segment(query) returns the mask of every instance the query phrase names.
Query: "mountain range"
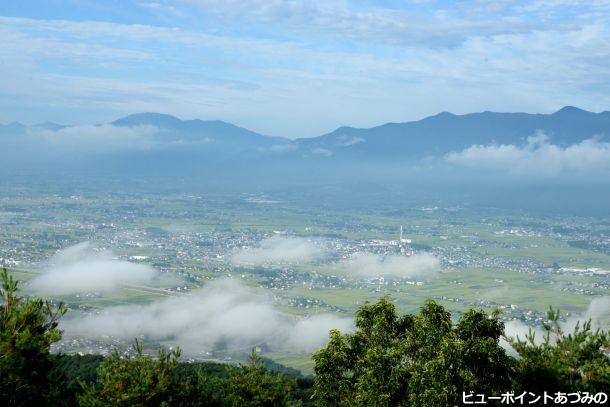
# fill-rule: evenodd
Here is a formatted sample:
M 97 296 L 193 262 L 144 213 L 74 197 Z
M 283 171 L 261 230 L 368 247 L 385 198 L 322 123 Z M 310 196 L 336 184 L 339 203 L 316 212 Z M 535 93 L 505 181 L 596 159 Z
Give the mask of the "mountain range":
M 473 145 L 502 144 L 523 145 L 528 138 L 541 131 L 548 135 L 553 143 L 564 147 L 592 137 L 606 138 L 610 133 L 610 112 L 593 113 L 573 107 L 567 106 L 552 114 L 507 113 L 487 112 L 460 115 L 444 112 L 417 121 L 401 123 L 389 123 L 376 127 L 364 129 L 342 127 L 330 133 L 315 138 L 296 140 L 301 145 L 313 148 L 323 148 L 334 152 L 386 156 L 399 155 L 416 156 L 441 154 L 466 148 Z
M 457 115 L 445 112 L 416 121 L 400 123 L 389 123 L 370 128 L 341 127 L 329 133 L 320 136 L 293 140 L 286 137 L 270 137 L 218 120 L 182 120 L 170 115 L 155 113 L 138 113 L 116 120 L 105 127 L 109 133 L 113 127 L 122 128 L 147 127 L 151 129 L 147 136 L 156 141 L 148 149 L 158 150 L 168 149 L 194 153 L 216 160 L 233 157 L 264 158 L 283 156 L 290 159 L 325 158 L 381 159 L 404 158 L 417 158 L 440 155 L 478 145 L 501 144 L 524 145 L 529 137 L 539 132 L 545 133 L 553 144 L 565 147 L 593 137 L 606 141 L 610 134 L 610 112 L 593 113 L 575 107 L 567 106 L 551 114 L 506 113 L 486 112 Z M 0 135 L 5 143 L 9 139 L 18 144 L 19 138 L 41 130 L 49 133 L 45 140 L 53 142 L 53 134 L 72 127 L 49 122 L 28 126 L 15 122 L 0 126 Z M 99 141 L 104 143 L 103 134 Z
M 29 126 L 18 123 L 0 125 L 0 149 L 2 156 L 0 184 L 74 193 L 107 191 L 109 187 L 121 193 L 137 189 L 154 193 L 173 191 L 184 193 L 218 191 L 249 193 L 295 194 L 310 203 L 335 201 L 344 204 L 385 204 L 400 205 L 406 202 L 467 202 L 488 205 L 590 213 L 610 213 L 610 112 L 595 113 L 568 106 L 550 114 L 506 113 L 486 112 L 457 115 L 445 112 L 416 121 L 385 124 L 370 128 L 341 127 L 327 134 L 310 138 L 271 137 L 218 120 L 182 120 L 170 115 L 155 113 L 137 113 L 105 124 L 69 126 L 48 122 Z

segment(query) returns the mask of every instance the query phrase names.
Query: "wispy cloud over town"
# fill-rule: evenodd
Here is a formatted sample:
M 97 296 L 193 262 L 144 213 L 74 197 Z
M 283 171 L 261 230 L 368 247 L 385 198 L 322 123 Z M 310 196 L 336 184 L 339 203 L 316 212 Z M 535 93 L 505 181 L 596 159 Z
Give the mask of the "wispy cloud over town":
M 326 255 L 327 251 L 320 239 L 315 241 L 310 239 L 295 237 L 274 236 L 265 239 L 256 247 L 244 247 L 236 251 L 232 255 L 231 260 L 234 264 L 241 265 L 259 265 L 276 263 L 291 264 L 297 264 L 306 263 L 320 259 Z
M 158 274 L 152 267 L 117 259 L 111 252 L 103 250 L 97 250 L 87 241 L 62 250 L 50 259 L 44 271 L 30 282 L 29 288 L 38 294 L 49 295 L 63 295 L 93 292 L 110 292 L 115 291 L 127 284 L 149 284 Z
M 108 308 L 97 315 L 75 316 L 66 320 L 64 327 L 72 335 L 93 338 L 103 335 L 110 335 L 127 340 L 138 337 L 180 345 L 189 355 L 201 356 L 219 349 L 234 351 L 247 351 L 258 345 L 267 345 L 276 350 L 290 350 L 300 352 L 310 352 L 324 346 L 328 338 L 328 330 L 336 327 L 345 331 L 351 329 L 352 321 L 348 318 L 327 314 L 316 315 L 309 318 L 296 318 L 283 313 L 276 309 L 270 297 L 262 291 L 249 288 L 235 280 L 221 279 L 212 282 L 202 289 L 188 296 L 171 298 L 146 305 L 120 306 Z

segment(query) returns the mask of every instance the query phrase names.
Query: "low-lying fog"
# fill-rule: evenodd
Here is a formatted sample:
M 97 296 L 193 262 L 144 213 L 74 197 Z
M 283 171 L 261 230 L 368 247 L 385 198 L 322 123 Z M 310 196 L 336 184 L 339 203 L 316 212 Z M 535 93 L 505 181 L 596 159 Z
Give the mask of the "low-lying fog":
M 329 330 L 334 328 L 344 332 L 353 330 L 353 319 L 335 314 L 319 314 L 307 317 L 289 315 L 279 310 L 269 292 L 257 287 L 248 287 L 241 279 L 221 278 L 209 282 L 202 288 L 180 296 L 171 297 L 143 305 L 128 305 L 109 307 L 88 315 L 70 311 L 60 323 L 67 339 L 78 337 L 94 339 L 111 336 L 125 341 L 141 338 L 182 347 L 186 354 L 196 356 L 220 349 L 231 351 L 247 350 L 256 345 L 266 345 L 275 350 L 284 351 L 311 352 L 323 346 L 328 339 Z M 111 293 L 131 285 L 171 285 L 180 281 L 162 275 L 149 266 L 118 259 L 111 251 L 97 249 L 89 243 L 85 242 L 60 251 L 47 262 L 45 271 L 29 282 L 29 290 L 44 296 L 68 295 L 86 292 L 100 292 Z M 246 247 L 233 252 L 230 260 L 233 264 L 243 266 L 258 266 L 271 263 L 298 264 L 327 259 L 330 251 L 324 240 L 281 236 L 276 236 L 263 240 L 257 247 Z M 383 257 L 370 253 L 358 252 L 341 261 L 329 263 L 357 278 L 388 275 L 399 277 L 425 276 L 432 279 L 441 269 L 439 260 L 430 253 L 418 253 L 410 256 L 390 255 Z M 571 316 L 562 326 L 571 331 L 577 322 L 591 318 L 595 327 L 599 318 L 605 315 L 610 307 L 610 297 L 594 299 L 585 313 Z M 520 321 L 511 321 L 506 324 L 506 335 L 524 339 L 530 328 Z M 542 340 L 542 330 L 534 329 L 537 341 Z

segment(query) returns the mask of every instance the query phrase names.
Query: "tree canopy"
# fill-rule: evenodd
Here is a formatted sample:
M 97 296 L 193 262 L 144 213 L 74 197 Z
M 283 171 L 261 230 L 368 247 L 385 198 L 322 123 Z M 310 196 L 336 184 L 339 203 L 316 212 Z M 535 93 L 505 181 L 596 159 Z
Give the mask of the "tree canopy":
M 593 330 L 591 321 L 577 322 L 572 332 L 565 332 L 559 323 L 560 312 L 551 308 L 547 314 L 548 323 L 543 324 L 545 333 L 542 342 L 538 344 L 534 333 L 530 331 L 525 339 L 510 339 L 511 345 L 519 354 L 516 373 L 514 380 L 515 385 L 527 386 L 528 391 L 567 392 L 585 391 L 593 393 L 610 389 L 610 357 L 600 350 L 607 350 L 610 346 L 610 337 L 607 331 L 599 329 Z
M 496 311 L 489 315 L 481 310 L 469 309 L 454 323 L 448 311 L 433 301 L 426 302 L 417 315 L 398 316 L 394 304 L 386 297 L 375 303 L 367 303 L 359 309 L 356 315 L 356 329 L 352 334 L 331 330 L 328 345 L 314 354 L 315 376 L 313 397 L 318 406 L 446 406 L 463 405 L 462 394 L 471 393 L 493 396 L 510 393 L 535 392 L 539 394 L 561 392 L 603 392 L 610 388 L 610 360 L 604 352 L 610 345 L 608 333 L 601 330 L 592 330 L 590 321 L 577 325 L 570 334 L 563 333 L 559 320 L 559 311 L 549 310 L 543 343 L 537 343 L 531 330 L 526 340 L 506 338 L 518 355 L 510 356 L 500 342 L 504 335 L 504 325 Z
M 49 357 L 50 344 L 59 340 L 62 334 L 58 327 L 59 318 L 65 313 L 66 309 L 62 304 L 54 308 L 49 302 L 39 298 L 28 299 L 18 295 L 18 282 L 13 279 L 4 267 L 1 274 L 2 284 L 0 291 L 2 299 L 2 311 L 0 317 L 0 400 L 4 403 L 17 406 L 42 405 L 47 404 L 53 393 L 57 389 L 54 385 L 56 381 L 53 375 L 54 366 Z
M 503 330 L 503 323 L 495 316 L 488 317 L 481 311 L 469 310 L 455 326 L 448 311 L 433 302 L 427 302 L 417 315 L 397 316 L 394 304 L 385 298 L 376 303 L 364 305 L 356 314 L 356 332 L 343 334 L 332 330 L 328 345 L 314 355 L 316 377 L 313 396 L 320 405 L 368 406 L 447 405 L 460 404 L 462 391 L 497 392 L 509 388 L 513 363 L 499 343 Z

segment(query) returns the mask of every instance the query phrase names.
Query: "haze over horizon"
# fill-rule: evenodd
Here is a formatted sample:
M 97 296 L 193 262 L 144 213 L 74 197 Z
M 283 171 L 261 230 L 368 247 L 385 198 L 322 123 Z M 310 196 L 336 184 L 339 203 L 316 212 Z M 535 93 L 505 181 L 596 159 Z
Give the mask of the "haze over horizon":
M 481 111 L 551 113 L 568 104 L 596 112 L 610 107 L 610 28 L 609 1 L 516 2 L 378 1 L 355 2 L 342 0 L 273 2 L 250 1 L 93 1 L 43 2 L 27 0 L 0 5 L 0 34 L 5 40 L 0 45 L 0 122 L 36 123 L 50 121 L 71 124 L 109 122 L 130 113 L 147 111 L 164 112 L 183 118 L 219 119 L 268 135 L 294 138 L 317 136 L 344 125 L 366 128 L 384 123 L 417 120 L 446 110 L 458 114 Z

